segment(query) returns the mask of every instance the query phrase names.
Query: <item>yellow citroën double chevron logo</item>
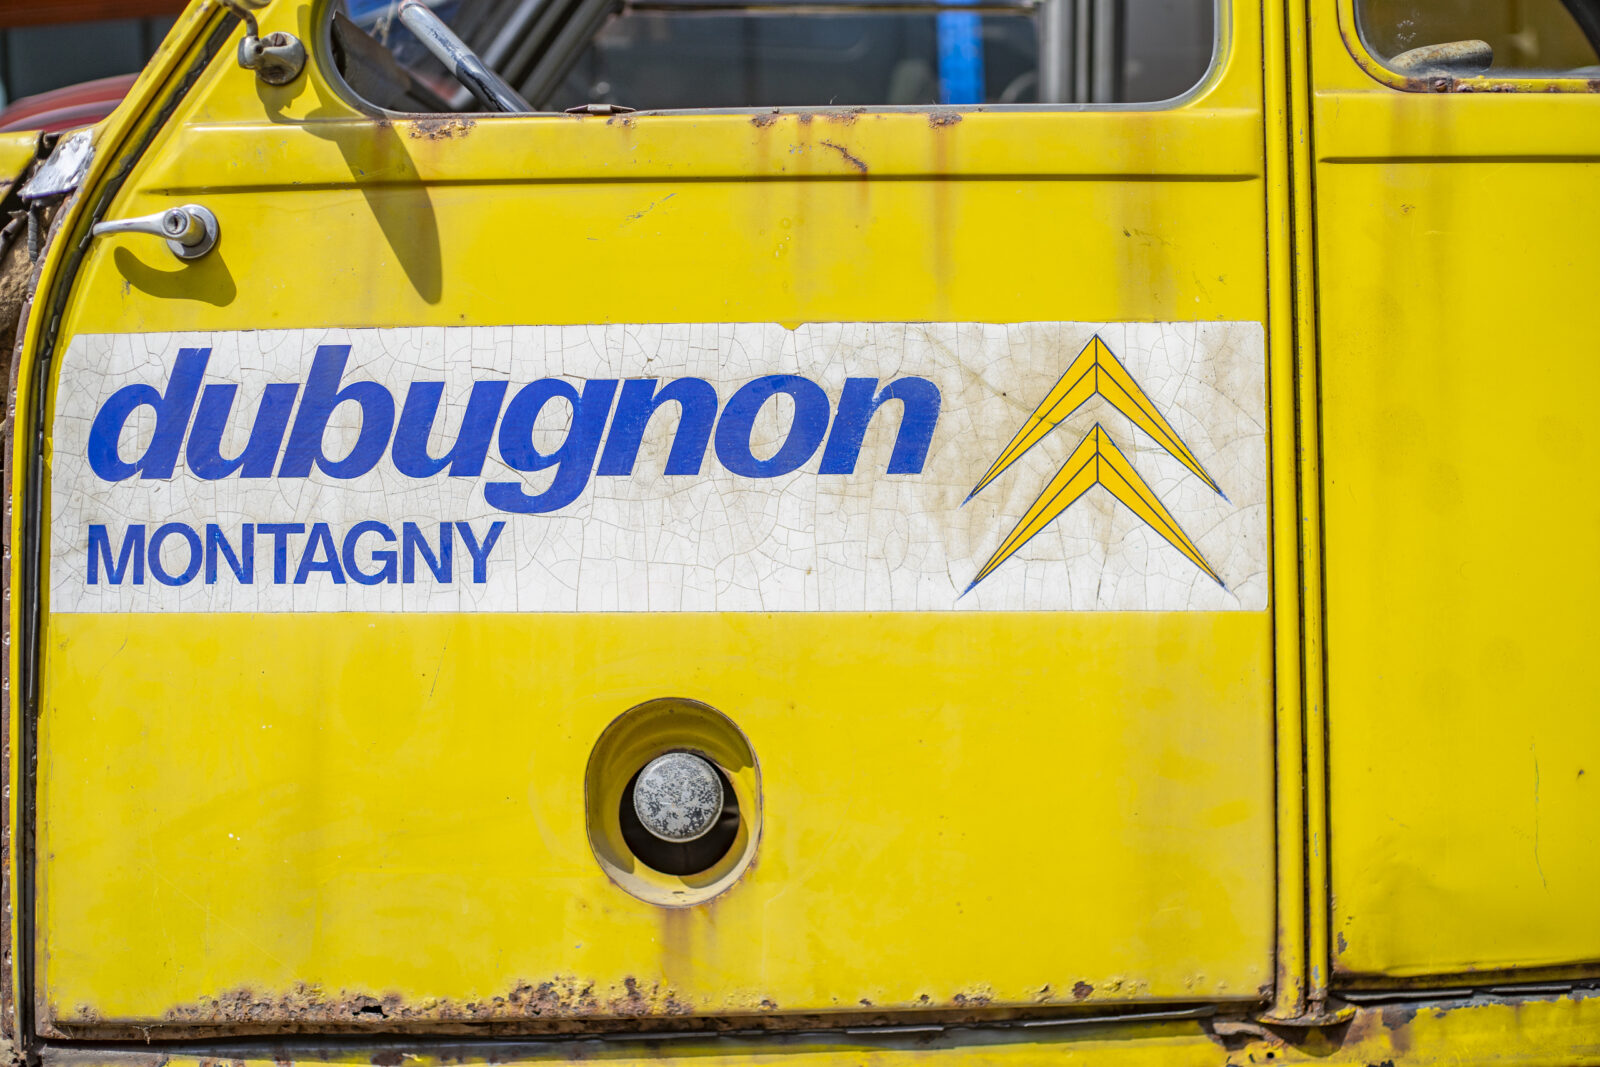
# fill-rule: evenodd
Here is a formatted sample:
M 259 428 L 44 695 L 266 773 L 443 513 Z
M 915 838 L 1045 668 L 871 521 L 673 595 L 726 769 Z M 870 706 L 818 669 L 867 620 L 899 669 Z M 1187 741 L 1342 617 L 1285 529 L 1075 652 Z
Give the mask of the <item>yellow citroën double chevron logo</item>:
M 1100 423 L 1096 423 L 968 586 L 968 592 L 1095 485 L 1101 486 L 1221 586 L 1225 584 Z M 1055 428 L 1098 393 L 1217 493 L 1227 497 L 1098 334 L 1085 347 L 968 495 L 968 502 Z

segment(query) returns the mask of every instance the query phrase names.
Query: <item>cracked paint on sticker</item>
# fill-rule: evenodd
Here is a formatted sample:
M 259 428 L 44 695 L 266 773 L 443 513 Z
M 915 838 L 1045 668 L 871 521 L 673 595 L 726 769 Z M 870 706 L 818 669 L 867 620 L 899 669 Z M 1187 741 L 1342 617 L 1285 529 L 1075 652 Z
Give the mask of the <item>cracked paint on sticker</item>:
M 1263 332 L 1259 323 L 1030 323 L 606 324 L 78 336 L 67 349 L 57 392 L 50 480 L 50 586 L 52 611 L 764 611 L 1265 610 L 1268 541 Z

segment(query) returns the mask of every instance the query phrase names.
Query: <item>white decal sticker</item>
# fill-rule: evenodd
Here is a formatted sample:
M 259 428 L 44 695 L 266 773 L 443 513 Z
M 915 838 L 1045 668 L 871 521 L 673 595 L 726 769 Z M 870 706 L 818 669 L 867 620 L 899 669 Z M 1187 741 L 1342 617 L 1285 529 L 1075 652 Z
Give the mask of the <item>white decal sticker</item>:
M 50 459 L 50 606 L 52 611 L 768 611 L 1263 610 L 1267 605 L 1268 524 L 1263 331 L 1257 322 L 1201 323 L 840 323 L 477 327 L 78 336 L 62 359 Z

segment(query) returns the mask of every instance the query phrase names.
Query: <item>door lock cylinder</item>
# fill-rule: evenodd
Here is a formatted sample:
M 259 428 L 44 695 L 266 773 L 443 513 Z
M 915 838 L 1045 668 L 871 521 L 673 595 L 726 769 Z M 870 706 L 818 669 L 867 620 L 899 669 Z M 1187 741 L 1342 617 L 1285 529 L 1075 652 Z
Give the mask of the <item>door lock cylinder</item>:
M 91 231 L 94 236 L 119 233 L 140 233 L 164 238 L 170 250 L 181 259 L 190 260 L 202 257 L 216 245 L 219 237 L 219 227 L 215 215 L 208 209 L 200 205 L 188 204 L 151 215 L 121 220 L 109 220 L 96 223 Z

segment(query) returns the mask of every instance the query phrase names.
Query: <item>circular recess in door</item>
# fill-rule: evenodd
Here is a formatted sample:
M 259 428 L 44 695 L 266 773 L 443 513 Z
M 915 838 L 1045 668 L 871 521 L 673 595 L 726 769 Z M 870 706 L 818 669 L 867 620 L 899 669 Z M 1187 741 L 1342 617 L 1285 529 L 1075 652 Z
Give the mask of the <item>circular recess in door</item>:
M 690 906 L 707 900 L 733 885 L 752 862 L 761 830 L 759 767 L 746 737 L 726 715 L 696 700 L 664 698 L 643 703 L 623 713 L 605 729 L 591 753 L 585 779 L 586 820 L 589 839 L 595 857 L 612 881 L 637 898 L 662 906 Z

